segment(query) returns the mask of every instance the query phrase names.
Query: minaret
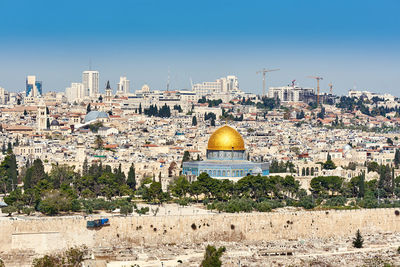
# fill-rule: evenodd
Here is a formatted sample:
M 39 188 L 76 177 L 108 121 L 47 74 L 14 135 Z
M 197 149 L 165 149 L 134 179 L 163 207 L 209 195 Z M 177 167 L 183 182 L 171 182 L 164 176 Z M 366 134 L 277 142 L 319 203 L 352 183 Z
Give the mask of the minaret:
M 110 86 L 110 82 L 108 80 L 107 83 L 105 91 L 105 95 L 106 101 L 110 101 L 112 97 L 112 90 Z
M 38 131 L 42 131 L 47 129 L 47 112 L 46 105 L 43 99 L 41 99 L 37 107 L 37 125 Z

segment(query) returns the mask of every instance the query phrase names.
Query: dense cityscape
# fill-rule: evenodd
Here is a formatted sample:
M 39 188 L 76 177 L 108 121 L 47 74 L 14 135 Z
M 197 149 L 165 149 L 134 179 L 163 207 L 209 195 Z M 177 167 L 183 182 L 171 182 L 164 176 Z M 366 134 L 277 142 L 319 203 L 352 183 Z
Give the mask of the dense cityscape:
M 3 216 L 15 216 L 23 218 L 32 216 L 84 214 L 88 215 L 103 212 L 119 213 L 126 216 L 157 215 L 161 207 L 184 207 L 212 212 L 269 212 L 285 208 L 307 209 L 347 209 L 400 207 L 400 158 L 398 134 L 400 102 L 398 98 L 392 95 L 351 90 L 344 96 L 334 95 L 330 84 L 329 93 L 319 93 L 313 88 L 302 88 L 293 81 L 290 86 L 270 87 L 264 96 L 244 92 L 239 87 L 239 78 L 232 75 L 209 82 L 193 84 L 192 90 L 153 90 L 147 85 L 132 93 L 128 77 L 121 77 L 114 91 L 109 82 L 100 91 L 98 71 L 83 71 L 81 83 L 73 83 L 63 92 L 45 92 L 41 82 L 34 76 L 26 76 L 26 92 L 12 93 L 2 88 L 1 126 L 2 131 L 1 178 L 2 207 Z

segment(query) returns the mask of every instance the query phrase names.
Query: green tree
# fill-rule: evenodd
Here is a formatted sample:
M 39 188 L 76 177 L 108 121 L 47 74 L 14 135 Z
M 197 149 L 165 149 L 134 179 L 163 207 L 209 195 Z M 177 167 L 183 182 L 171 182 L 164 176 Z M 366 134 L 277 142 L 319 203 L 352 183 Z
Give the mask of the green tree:
M 28 168 L 25 175 L 24 180 L 24 188 L 27 189 L 36 186 L 39 181 L 47 178 L 47 176 L 44 170 L 43 162 L 39 159 L 35 159 L 31 167 Z
M 397 169 L 398 168 L 400 164 L 400 150 L 398 149 L 396 149 L 395 153 L 394 162 L 395 165 Z
M 364 170 L 360 176 L 359 189 L 359 197 L 364 197 L 365 191 L 365 173 Z
M 226 250 L 226 248 L 225 247 L 221 247 L 217 249 L 213 246 L 209 245 L 206 247 L 206 251 L 204 255 L 204 259 L 202 261 L 200 266 L 203 267 L 218 267 L 222 266 L 222 262 L 220 258 Z
M 91 105 L 90 102 L 87 106 L 86 110 L 87 114 L 86 112 L 87 115 L 90 111 L 91 113 Z
M 174 180 L 173 181 L 170 185 L 169 188 L 172 193 L 173 196 L 178 197 L 180 198 L 185 197 L 189 190 L 190 186 L 190 184 L 188 180 L 184 176 L 180 176 Z
M 196 126 L 197 124 L 197 119 L 195 115 L 192 117 L 192 126 Z
M 142 114 L 142 106 L 140 102 L 139 107 L 139 114 Z
M 2 213 L 8 214 L 8 216 L 12 216 L 12 213 L 17 212 L 17 208 L 14 206 L 6 206 L 8 207 L 3 207 L 2 209 Z
M 363 246 L 364 241 L 359 230 L 357 230 L 355 238 L 354 238 L 352 243 L 353 245 L 353 247 L 358 248 L 362 248 Z
M 83 176 L 88 175 L 89 167 L 87 157 L 85 157 L 85 159 L 83 163 L 82 170 L 82 174 Z
M 132 163 L 129 169 L 128 173 L 127 184 L 132 190 L 136 190 L 136 181 L 135 168 L 133 163 Z
M 120 209 L 120 213 L 126 216 L 127 215 L 132 213 L 133 211 L 133 207 L 130 205 L 123 205 Z
M 336 169 L 336 166 L 332 160 L 330 155 L 328 152 L 327 161 L 323 164 L 323 168 L 329 170 Z

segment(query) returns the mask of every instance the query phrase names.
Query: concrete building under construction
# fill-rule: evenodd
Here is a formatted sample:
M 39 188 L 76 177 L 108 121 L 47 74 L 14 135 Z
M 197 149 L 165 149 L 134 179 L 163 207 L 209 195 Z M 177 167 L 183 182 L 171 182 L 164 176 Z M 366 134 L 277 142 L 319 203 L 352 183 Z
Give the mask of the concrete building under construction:
M 281 102 L 304 102 L 306 103 L 315 102 L 316 95 L 314 89 L 315 88 L 304 88 L 297 86 L 293 85 L 295 86 L 272 87 L 270 87 L 267 96 L 270 98 L 275 98 L 275 99 L 279 98 Z

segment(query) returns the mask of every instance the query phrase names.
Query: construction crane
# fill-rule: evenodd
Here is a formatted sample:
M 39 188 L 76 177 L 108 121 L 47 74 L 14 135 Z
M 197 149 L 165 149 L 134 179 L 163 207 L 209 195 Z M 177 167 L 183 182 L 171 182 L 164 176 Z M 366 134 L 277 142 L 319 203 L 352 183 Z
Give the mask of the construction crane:
M 323 79 L 322 77 L 314 76 L 308 76 L 308 78 L 316 79 L 317 81 L 317 106 L 319 106 L 320 102 L 320 90 L 319 81 Z
M 275 71 L 279 71 L 281 69 L 270 69 L 268 70 L 264 68 L 261 70 L 256 72 L 256 74 L 258 74 L 262 73 L 263 77 L 263 96 L 267 95 L 266 94 L 266 73 L 269 72 Z
M 330 95 L 332 95 L 333 91 L 333 86 L 332 82 L 330 83 L 329 83 L 328 87 L 329 85 Z

